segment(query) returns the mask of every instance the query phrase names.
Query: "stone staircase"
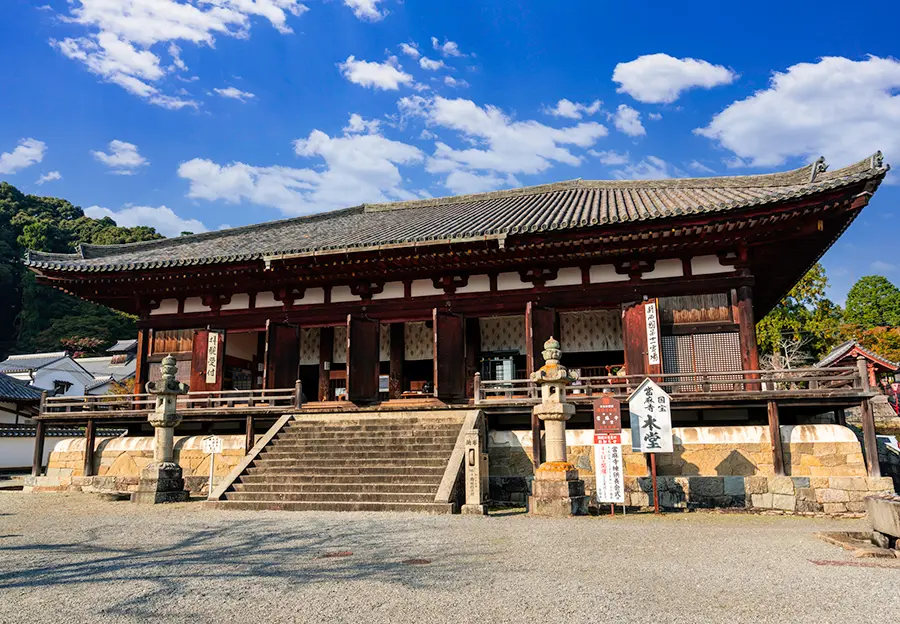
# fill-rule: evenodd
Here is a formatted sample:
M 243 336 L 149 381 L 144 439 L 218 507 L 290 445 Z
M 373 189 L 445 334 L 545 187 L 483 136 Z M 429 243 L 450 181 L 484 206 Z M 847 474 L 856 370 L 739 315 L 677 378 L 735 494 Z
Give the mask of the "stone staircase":
M 453 513 L 453 504 L 434 501 L 460 432 L 466 412 L 445 411 L 349 416 L 341 415 L 305 416 L 289 421 L 250 463 L 218 500 L 206 504 L 221 509 L 319 511 L 419 511 L 431 513 Z

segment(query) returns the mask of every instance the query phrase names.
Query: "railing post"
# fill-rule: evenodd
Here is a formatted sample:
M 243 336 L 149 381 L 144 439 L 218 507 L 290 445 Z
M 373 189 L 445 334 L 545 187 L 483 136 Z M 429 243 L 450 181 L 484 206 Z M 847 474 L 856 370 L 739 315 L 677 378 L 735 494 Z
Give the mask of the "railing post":
M 873 410 L 869 398 L 864 398 L 860 404 L 860 411 L 863 433 L 864 451 L 868 475 L 873 478 L 877 478 L 881 476 L 880 466 L 878 458 L 877 443 Z M 864 394 L 870 392 L 867 363 L 864 357 L 857 356 L 857 367 L 860 378 L 861 389 Z
M 474 403 L 477 405 L 482 402 L 481 389 L 481 374 L 477 371 L 474 376 L 473 389 L 474 399 Z
M 298 378 L 295 383 L 293 398 L 293 407 L 296 409 L 300 409 L 302 406 L 302 382 Z
M 43 420 L 38 420 L 36 424 L 34 453 L 33 457 L 32 476 L 36 477 L 41 475 L 43 464 L 43 458 L 45 438 L 45 424 Z
M 776 476 L 785 476 L 783 445 L 781 437 L 779 411 L 777 403 L 773 400 L 768 402 L 768 415 L 774 471 Z
M 39 412 L 40 415 L 44 415 L 47 410 L 46 403 L 47 405 L 48 392 L 45 390 L 41 392 Z
M 251 415 L 246 416 L 245 445 L 245 455 L 249 454 L 255 444 L 255 428 L 254 417 Z
M 83 471 L 83 476 L 88 477 L 93 476 L 94 472 L 93 468 L 94 460 L 95 430 L 95 423 L 94 419 L 88 419 L 85 428 L 85 449 Z

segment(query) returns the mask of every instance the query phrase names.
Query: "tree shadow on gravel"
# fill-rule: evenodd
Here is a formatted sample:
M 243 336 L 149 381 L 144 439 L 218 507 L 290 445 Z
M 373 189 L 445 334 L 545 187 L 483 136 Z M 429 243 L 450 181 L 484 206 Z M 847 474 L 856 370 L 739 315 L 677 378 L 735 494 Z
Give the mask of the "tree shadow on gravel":
M 11 589 L 82 588 L 105 599 L 96 606 L 105 615 L 158 616 L 159 600 L 191 596 L 194 582 L 221 591 L 271 581 L 281 591 L 314 583 L 374 580 L 380 583 L 394 583 L 413 589 L 458 581 L 470 556 L 457 548 L 439 553 L 416 551 L 415 536 L 403 531 L 387 531 L 372 522 L 346 522 L 285 530 L 285 524 L 246 517 L 241 523 L 185 532 L 175 543 L 153 535 L 160 527 L 148 527 L 148 541 L 130 546 L 109 545 L 120 538 L 95 528 L 84 532 L 83 538 L 71 543 L 0 545 L 0 581 L 0 592 Z M 113 603 L 103 585 L 109 582 L 134 582 L 135 596 Z M 426 556 L 430 565 L 405 565 L 404 560 Z M 182 601 L 180 606 L 190 610 L 190 601 Z M 297 517 L 297 524 L 304 523 L 303 515 Z M 190 615 L 179 610 L 179 617 Z

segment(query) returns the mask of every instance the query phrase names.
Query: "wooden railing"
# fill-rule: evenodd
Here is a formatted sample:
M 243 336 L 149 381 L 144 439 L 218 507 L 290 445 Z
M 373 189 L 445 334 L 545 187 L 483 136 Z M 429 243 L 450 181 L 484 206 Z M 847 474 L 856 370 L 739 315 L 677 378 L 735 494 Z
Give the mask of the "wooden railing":
M 283 409 L 298 409 L 301 404 L 301 387 L 298 381 L 295 388 L 192 392 L 177 397 L 177 412 L 185 414 L 224 410 L 259 411 Z M 45 417 L 56 415 L 63 417 L 68 414 L 75 413 L 84 416 L 94 416 L 120 417 L 145 415 L 154 410 L 156 403 L 156 397 L 148 393 L 139 394 L 87 396 L 69 396 L 47 397 L 42 401 L 41 415 Z
M 866 391 L 862 383 L 857 367 L 836 367 L 832 368 L 802 368 L 787 370 L 753 370 L 726 372 L 664 374 L 648 376 L 673 397 L 688 399 L 695 397 L 712 395 L 721 396 L 733 395 L 738 398 L 777 392 L 800 396 L 854 394 Z M 583 401 L 610 394 L 621 400 L 626 399 L 648 375 L 627 375 L 623 376 L 591 376 L 581 378 L 566 388 L 567 399 L 574 402 Z M 539 401 L 539 388 L 529 379 L 494 381 L 483 380 L 476 376 L 475 404 L 534 403 Z

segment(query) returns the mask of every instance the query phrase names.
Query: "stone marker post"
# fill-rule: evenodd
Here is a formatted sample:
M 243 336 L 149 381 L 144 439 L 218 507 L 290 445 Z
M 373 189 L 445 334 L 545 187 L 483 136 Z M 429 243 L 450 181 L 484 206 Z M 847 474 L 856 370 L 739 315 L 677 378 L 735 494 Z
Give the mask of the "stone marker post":
M 559 363 L 561 352 L 559 342 L 551 337 L 544 345 L 543 356 L 546 363 L 531 375 L 531 380 L 541 388 L 541 402 L 533 408 L 534 414 L 544 422 L 546 461 L 537 468 L 532 485 L 532 494 L 528 500 L 529 513 L 538 515 L 555 516 L 584 515 L 588 512 L 584 481 L 579 479 L 575 466 L 567 461 L 565 423 L 575 413 L 575 406 L 565 401 L 565 387 L 577 378 L 577 373 L 567 369 Z
M 485 450 L 483 426 L 466 432 L 465 437 L 465 503 L 461 507 L 461 514 L 485 515 L 487 511 L 487 498 L 489 490 L 488 463 L 488 455 Z
M 181 467 L 174 460 L 174 428 L 182 421 L 176 409 L 178 395 L 188 393 L 188 386 L 176 380 L 177 367 L 173 356 L 169 355 L 162 361 L 161 371 L 162 377 L 160 381 L 146 383 L 147 393 L 156 395 L 155 411 L 147 417 L 155 432 L 154 459 L 141 473 L 138 490 L 131 495 L 132 502 L 149 504 L 187 501 L 190 493 L 185 490 Z

